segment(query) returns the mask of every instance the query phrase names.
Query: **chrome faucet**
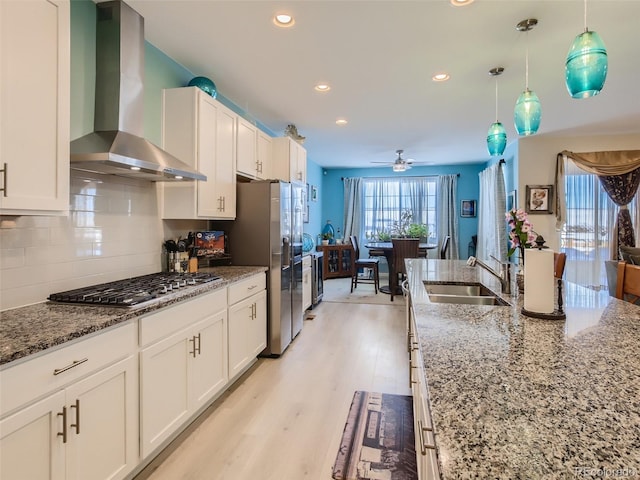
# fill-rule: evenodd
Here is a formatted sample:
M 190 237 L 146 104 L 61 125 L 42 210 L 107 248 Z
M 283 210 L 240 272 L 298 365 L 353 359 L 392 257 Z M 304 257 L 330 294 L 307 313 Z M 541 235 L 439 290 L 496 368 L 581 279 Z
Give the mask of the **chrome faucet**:
M 492 255 L 489 256 L 500 264 L 500 272 L 495 271 L 490 267 L 475 257 L 474 256 L 470 256 L 467 261 L 467 265 L 474 267 L 476 264 L 483 268 L 487 271 L 494 276 L 499 279 L 501 286 L 501 292 L 504 294 L 511 294 L 510 268 L 510 264 L 506 262 L 502 262 L 496 258 Z

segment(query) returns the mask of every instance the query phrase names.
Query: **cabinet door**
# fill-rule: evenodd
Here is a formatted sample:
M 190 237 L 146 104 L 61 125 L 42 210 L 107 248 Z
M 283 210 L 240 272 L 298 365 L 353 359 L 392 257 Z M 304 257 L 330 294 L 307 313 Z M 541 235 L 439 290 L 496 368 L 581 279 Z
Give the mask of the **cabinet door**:
M 69 1 L 63 0 L 13 1 L 1 0 L 0 5 L 0 96 L 0 169 L 3 169 L 0 197 L 0 214 L 58 214 L 68 212 L 69 198 L 70 84 L 70 18 Z M 34 142 L 35 131 L 38 138 Z
M 272 178 L 272 140 L 270 136 L 258 129 L 257 152 L 257 177 L 260 179 L 268 179 Z
M 311 279 L 312 281 L 311 274 L 311 268 L 303 268 L 303 310 L 306 310 L 311 307 Z
M 192 342 L 188 342 L 188 337 L 186 329 L 181 331 L 142 350 L 140 361 L 141 446 L 143 458 L 147 456 L 167 438 L 187 419 L 189 412 L 188 389 L 189 375 L 188 366 L 189 356 L 193 350 Z
M 238 117 L 237 126 L 237 149 L 236 153 L 237 163 L 237 171 L 251 178 L 257 178 L 258 171 L 256 150 L 257 148 L 257 128 L 252 124 L 242 117 Z
M 267 306 L 266 297 L 266 291 L 263 290 L 252 297 L 254 308 L 253 316 L 249 319 L 248 346 L 249 354 L 252 359 L 256 357 L 266 348 L 267 336 L 267 315 L 266 310 Z
M 192 409 L 196 410 L 217 393 L 227 384 L 228 378 L 227 355 L 227 313 L 226 309 L 194 325 L 192 338 L 196 343 L 195 356 L 190 357 L 191 363 L 191 387 Z
M 254 313 L 254 309 L 252 297 L 251 297 L 235 304 L 229 308 L 228 331 L 228 357 L 229 379 L 232 379 L 239 374 L 250 361 L 251 357 L 248 347 L 248 334 L 249 324 Z
M 69 387 L 66 392 L 66 401 L 68 412 L 67 480 L 77 480 L 92 479 L 98 480 L 121 479 L 138 464 L 138 427 L 137 362 L 135 357 L 131 356 Z
M 296 146 L 295 165 L 294 179 L 299 182 L 306 183 L 306 174 L 307 154 L 306 149 L 301 145 L 296 142 L 291 142 Z
M 0 422 L 0 477 L 4 480 L 65 480 L 65 447 L 64 438 L 58 434 L 63 432 L 63 421 L 62 410 L 65 403 L 64 391 L 60 391 L 8 417 Z M 68 408 L 65 413 L 69 415 Z
M 197 157 L 196 168 L 202 173 L 207 176 L 207 181 L 196 181 L 197 195 L 197 217 L 215 217 L 218 211 L 218 203 L 216 155 L 217 105 L 207 98 L 205 92 L 198 92 L 198 100 L 197 143 Z
M 216 130 L 216 189 L 217 193 L 215 218 L 223 219 L 235 219 L 236 215 L 236 123 L 237 115 L 222 105 L 218 103 Z

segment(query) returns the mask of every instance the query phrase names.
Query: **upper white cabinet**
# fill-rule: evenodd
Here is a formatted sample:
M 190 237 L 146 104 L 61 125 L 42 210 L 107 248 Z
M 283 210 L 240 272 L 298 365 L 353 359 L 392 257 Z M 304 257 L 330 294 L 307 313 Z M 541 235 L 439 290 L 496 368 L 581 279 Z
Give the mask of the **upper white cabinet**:
M 268 179 L 272 178 L 272 137 L 258 129 L 257 144 L 257 178 L 262 179 Z
M 267 179 L 271 178 L 272 140 L 270 136 L 243 118 L 238 117 L 237 130 L 237 173 L 242 176 L 253 179 Z
M 162 217 L 166 219 L 234 219 L 236 215 L 235 167 L 236 151 L 236 114 L 197 87 L 189 87 L 163 90 L 163 122 L 162 126 L 163 148 L 175 156 L 207 176 L 207 181 L 163 183 L 164 196 Z
M 69 202 L 70 84 L 70 9 L 68 0 L 1 0 L 0 5 L 0 168 L 0 214 L 30 215 L 67 214 Z
M 273 143 L 273 148 L 272 171 L 274 178 L 280 179 L 284 181 L 306 183 L 306 168 L 307 156 L 306 149 L 301 145 L 289 137 L 277 137 L 272 139 Z

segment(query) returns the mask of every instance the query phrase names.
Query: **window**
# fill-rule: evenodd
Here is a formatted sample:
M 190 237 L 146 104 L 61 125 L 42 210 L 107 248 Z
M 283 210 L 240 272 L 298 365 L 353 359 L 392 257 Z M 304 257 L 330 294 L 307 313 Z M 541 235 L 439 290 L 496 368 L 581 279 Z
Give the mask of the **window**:
M 395 224 L 400 223 L 403 212 L 410 211 L 412 216 L 410 223 L 427 224 L 428 239 L 437 239 L 436 224 L 436 199 L 437 177 L 412 177 L 410 178 L 366 178 L 362 180 L 363 199 L 362 226 L 363 232 L 366 238 L 376 238 L 381 232 L 390 233 L 393 229 Z
M 580 169 L 571 161 L 566 161 L 565 165 L 566 223 L 561 233 L 561 250 L 567 254 L 565 273 L 566 280 L 597 290 L 608 288 L 604 261 L 611 259 L 611 247 L 618 208 L 605 192 L 596 175 L 588 173 Z M 629 206 L 632 219 L 637 217 L 638 194 Z

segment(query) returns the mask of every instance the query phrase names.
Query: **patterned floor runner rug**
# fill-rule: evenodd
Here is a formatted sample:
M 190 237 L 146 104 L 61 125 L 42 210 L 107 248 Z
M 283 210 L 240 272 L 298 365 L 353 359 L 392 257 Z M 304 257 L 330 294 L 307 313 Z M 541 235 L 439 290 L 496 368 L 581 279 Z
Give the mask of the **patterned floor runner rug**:
M 417 480 L 417 469 L 413 420 L 412 397 L 408 396 L 358 391 L 354 395 L 347 419 L 340 447 L 333 470 L 333 480 Z

